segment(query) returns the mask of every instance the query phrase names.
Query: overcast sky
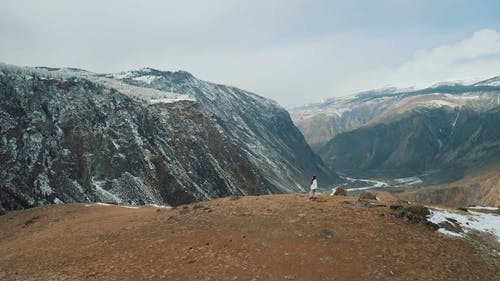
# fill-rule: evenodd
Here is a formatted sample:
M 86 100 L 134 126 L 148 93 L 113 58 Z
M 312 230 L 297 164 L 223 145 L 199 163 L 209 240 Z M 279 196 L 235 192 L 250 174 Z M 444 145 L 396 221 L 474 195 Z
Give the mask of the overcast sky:
M 273 99 L 288 108 L 336 96 L 342 96 L 370 89 L 391 86 L 421 86 L 444 80 L 470 80 L 500 75 L 500 1 L 446 0 L 420 1 L 416 0 L 276 1 L 248 1 L 226 0 L 175 1 L 33 0 L 0 0 L 0 61 L 11 64 L 30 66 L 68 66 L 82 68 L 96 72 L 116 72 L 144 67 L 151 67 L 164 70 L 185 70 L 204 80 L 236 86 Z

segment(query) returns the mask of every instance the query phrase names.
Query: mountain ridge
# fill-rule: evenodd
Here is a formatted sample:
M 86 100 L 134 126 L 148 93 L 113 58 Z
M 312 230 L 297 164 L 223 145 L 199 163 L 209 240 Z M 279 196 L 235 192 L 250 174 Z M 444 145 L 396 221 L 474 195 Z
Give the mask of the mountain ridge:
M 337 181 L 336 177 L 310 149 L 284 109 L 256 95 L 248 95 L 243 91 L 198 80 L 183 73 L 167 76 L 158 87 L 144 87 L 99 75 L 70 71 L 23 68 L 3 65 L 0 71 L 0 90 L 2 114 L 0 120 L 2 131 L 0 151 L 2 173 L 0 209 L 13 209 L 30 207 L 48 203 L 98 201 L 115 201 L 136 204 L 148 203 L 173 205 L 235 194 L 263 194 L 303 191 L 313 173 L 319 175 L 325 184 Z M 226 104 L 208 99 L 216 96 L 225 98 Z

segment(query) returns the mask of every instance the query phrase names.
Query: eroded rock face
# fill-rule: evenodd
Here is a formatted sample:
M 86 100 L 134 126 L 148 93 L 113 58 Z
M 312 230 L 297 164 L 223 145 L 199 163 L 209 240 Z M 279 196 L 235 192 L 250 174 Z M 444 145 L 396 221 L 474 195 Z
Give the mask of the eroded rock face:
M 138 204 L 148 203 L 177 205 L 183 203 L 236 194 L 262 194 L 290 192 L 301 188 L 293 184 L 302 182 L 306 184 L 310 174 L 323 174 L 325 179 L 334 177 L 312 153 L 288 117 L 279 110 L 249 113 L 269 119 L 268 127 L 236 129 L 238 122 L 231 123 L 218 112 L 212 111 L 201 102 L 189 99 L 172 102 L 151 103 L 104 83 L 95 75 L 68 77 L 60 77 L 22 70 L 1 69 L 0 74 L 0 209 L 11 210 L 53 203 L 97 201 Z M 285 167 L 295 165 L 299 167 L 293 174 L 280 177 L 278 171 L 268 170 L 268 166 Z M 252 140 L 256 140 L 266 154 L 249 157 Z M 229 115 L 234 107 L 244 112 L 245 105 L 235 104 L 224 113 Z M 311 163 L 309 170 L 298 160 L 305 160 Z M 186 77 L 179 77 L 176 73 L 174 81 L 184 81 Z M 253 137 L 244 139 L 243 132 Z M 280 139 L 280 144 L 271 143 Z

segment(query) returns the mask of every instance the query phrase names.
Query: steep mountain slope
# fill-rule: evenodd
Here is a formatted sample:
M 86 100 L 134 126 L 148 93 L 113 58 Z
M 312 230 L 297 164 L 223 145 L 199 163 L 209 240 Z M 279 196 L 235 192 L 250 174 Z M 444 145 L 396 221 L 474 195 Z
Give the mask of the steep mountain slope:
M 168 209 L 147 207 L 129 208 L 91 204 L 71 204 L 60 206 L 48 206 L 13 212 L 0 217 L 0 280 L 270 280 L 498 280 L 500 276 L 500 247 L 494 238 L 484 237 L 484 244 L 477 239 L 449 237 L 421 224 L 412 224 L 397 217 L 398 212 L 389 207 L 390 202 L 376 202 L 378 207 L 368 207 L 371 202 L 361 201 L 357 198 L 338 196 L 321 196 L 317 202 L 307 201 L 307 195 L 245 196 L 238 200 L 225 198 Z
M 500 106 L 485 112 L 477 112 L 467 108 L 439 108 L 433 109 L 423 108 L 388 122 L 382 122 L 337 135 L 319 151 L 326 163 L 350 175 L 371 176 L 390 176 L 397 177 L 421 174 L 434 170 L 449 171 L 448 178 L 442 180 L 455 180 L 461 178 L 465 170 L 489 163 L 500 162 L 500 130 L 498 130 L 498 120 L 500 120 Z
M 52 203 L 96 201 L 109 201 L 136 204 L 148 203 L 173 205 L 234 194 L 261 194 L 300 191 L 313 173 L 321 176 L 325 183 L 335 181 L 336 177 L 308 147 L 298 129 L 294 127 L 286 111 L 273 102 L 238 89 L 201 81 L 184 72 L 162 72 L 149 69 L 144 71 L 158 73 L 173 90 L 165 91 L 165 87 L 152 88 L 135 85 L 112 75 L 98 75 L 75 69 L 32 69 L 3 66 L 0 70 L 0 209 L 17 209 Z
M 231 135 L 237 146 L 242 148 L 249 160 L 259 167 L 273 185 L 280 186 L 289 191 L 297 191 L 298 186 L 305 185 L 309 178 L 297 180 L 297 175 L 320 174 L 325 184 L 337 180 L 336 176 L 326 169 L 316 155 L 311 152 L 299 130 L 290 121 L 289 113 L 275 102 L 237 88 L 215 84 L 200 80 L 185 72 L 164 72 L 147 68 L 141 70 L 116 74 L 106 75 L 132 85 L 153 88 L 159 90 L 185 94 L 199 103 L 202 107 L 215 116 L 220 121 L 224 134 Z
M 337 134 L 355 129 L 364 125 L 375 117 L 381 114 L 389 107 L 400 99 L 398 95 L 392 95 L 396 89 L 388 89 L 377 92 L 368 92 L 359 94 L 351 97 L 333 98 L 321 103 L 299 107 L 289 110 L 295 124 L 301 131 L 312 148 L 316 150 L 320 148 Z
M 418 107 L 436 108 L 443 107 L 459 107 L 466 106 L 478 111 L 484 111 L 500 104 L 499 94 L 500 90 L 499 84 L 500 78 L 496 77 L 488 80 L 468 85 L 463 85 L 455 83 L 442 83 L 433 87 L 418 90 L 410 89 L 400 90 L 393 88 L 364 92 L 353 96 L 340 98 L 333 98 L 321 103 L 295 108 L 290 111 L 293 119 L 298 128 L 302 131 L 309 144 L 318 149 L 336 135 L 340 133 L 350 131 L 381 120 L 385 118 L 389 119 L 413 110 Z

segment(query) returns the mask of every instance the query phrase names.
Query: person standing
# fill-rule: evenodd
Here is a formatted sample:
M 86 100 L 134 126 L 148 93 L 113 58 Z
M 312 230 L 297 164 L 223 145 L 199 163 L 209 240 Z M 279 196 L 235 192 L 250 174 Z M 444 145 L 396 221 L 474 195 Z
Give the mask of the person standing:
M 309 199 L 314 200 L 316 200 L 316 192 L 318 185 L 317 186 L 317 181 L 316 176 L 313 176 L 311 180 L 310 191 L 310 195 Z

